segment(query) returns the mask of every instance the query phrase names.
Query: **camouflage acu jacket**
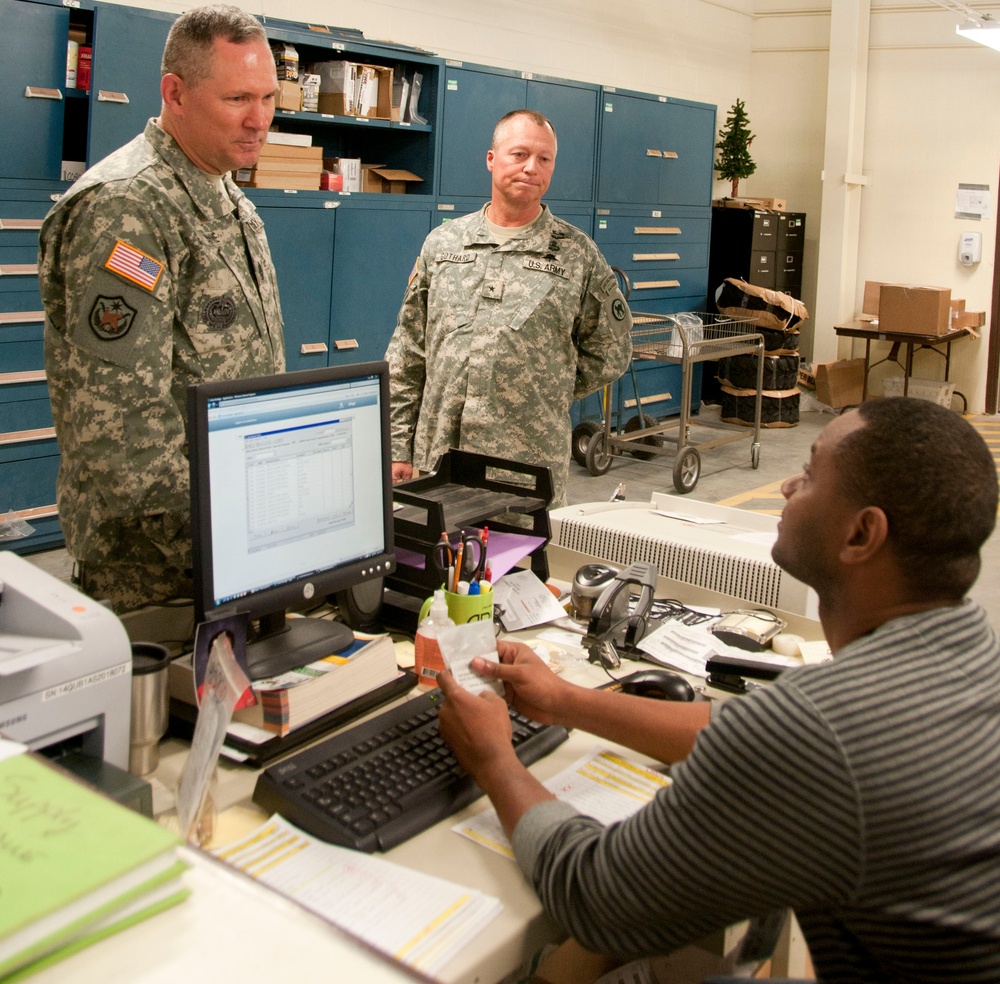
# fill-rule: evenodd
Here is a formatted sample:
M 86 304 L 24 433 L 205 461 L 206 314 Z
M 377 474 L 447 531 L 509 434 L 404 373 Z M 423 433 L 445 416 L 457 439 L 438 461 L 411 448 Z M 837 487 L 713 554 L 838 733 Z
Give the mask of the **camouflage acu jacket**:
M 544 207 L 542 215 L 523 236 L 497 246 L 481 211 L 439 226 L 425 239 L 387 351 L 391 374 L 393 460 L 411 461 L 416 468 L 431 469 L 440 454 L 452 446 L 552 468 L 556 506 L 564 501 L 570 451 L 569 404 L 621 376 L 631 357 L 631 316 L 611 269 L 591 239 Z
M 59 514 L 71 554 L 86 562 L 165 563 L 182 568 L 190 566 L 189 493 L 185 422 L 187 385 L 203 380 L 268 374 L 284 370 L 284 348 L 278 289 L 261 218 L 227 175 L 224 196 L 219 181 L 199 170 L 152 120 L 142 134 L 86 172 L 48 213 L 40 236 L 39 273 L 45 316 L 45 363 L 61 460 L 58 488 Z

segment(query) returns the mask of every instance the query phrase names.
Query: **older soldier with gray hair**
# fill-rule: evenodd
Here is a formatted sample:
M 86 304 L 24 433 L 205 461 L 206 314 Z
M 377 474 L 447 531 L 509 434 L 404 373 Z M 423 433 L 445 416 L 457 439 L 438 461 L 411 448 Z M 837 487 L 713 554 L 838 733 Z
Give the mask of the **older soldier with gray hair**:
M 387 353 L 391 374 L 393 481 L 411 478 L 414 468 L 428 471 L 447 448 L 455 447 L 551 468 L 556 506 L 564 502 L 570 452 L 569 404 L 618 378 L 630 362 L 632 318 L 610 267 L 588 235 L 553 215 L 541 200 L 551 181 L 556 159 L 556 136 L 550 120 L 535 111 L 515 110 L 498 121 L 486 160 L 492 181 L 491 201 L 475 213 L 438 226 L 424 241 Z
M 255 164 L 273 117 L 277 78 L 264 29 L 252 16 L 232 6 L 205 6 L 182 15 L 171 28 L 162 58 L 161 116 L 148 122 L 143 133 L 87 171 L 48 214 L 41 232 L 39 267 L 45 319 L 45 362 L 61 459 L 57 490 L 60 519 L 83 591 L 111 602 L 119 613 L 191 593 L 191 547 L 185 411 L 187 385 L 204 380 L 243 377 L 284 371 L 284 345 L 277 285 L 262 220 L 227 172 Z

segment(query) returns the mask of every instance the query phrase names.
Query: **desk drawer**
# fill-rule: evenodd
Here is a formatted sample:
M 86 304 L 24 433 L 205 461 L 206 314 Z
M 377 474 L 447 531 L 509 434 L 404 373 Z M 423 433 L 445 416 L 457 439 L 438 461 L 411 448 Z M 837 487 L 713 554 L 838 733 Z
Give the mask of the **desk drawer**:
M 711 221 L 709 213 L 692 211 L 682 212 L 663 211 L 660 215 L 653 215 L 648 211 L 629 214 L 604 214 L 599 209 L 595 223 L 595 241 L 603 248 L 605 243 L 636 243 L 635 249 L 651 250 L 672 248 L 681 243 L 709 242 Z
M 665 273 L 672 269 L 699 267 L 706 267 L 708 262 L 708 243 L 673 243 L 654 248 L 650 243 L 613 243 L 602 244 L 601 249 L 609 264 L 626 270 L 632 280 L 634 270 L 636 277 L 645 276 L 644 271 L 656 270 Z
M 638 271 L 635 280 L 630 275 L 631 289 L 629 304 L 635 310 L 647 309 L 662 310 L 661 306 L 650 308 L 650 301 L 660 301 L 683 296 L 698 296 L 705 298 L 708 280 L 707 270 L 702 268 L 663 271 L 663 275 L 658 276 L 655 271 Z M 671 311 L 682 310 L 682 307 L 671 307 Z M 704 299 L 696 308 L 703 309 Z
M 43 429 L 38 431 L 8 432 L 0 436 L 0 512 L 27 509 L 55 504 L 56 481 L 59 465 L 59 453 L 55 438 L 50 430 Z
M 5 374 L 32 371 L 42 371 L 44 367 L 44 349 L 41 325 L 0 325 L 0 383 Z

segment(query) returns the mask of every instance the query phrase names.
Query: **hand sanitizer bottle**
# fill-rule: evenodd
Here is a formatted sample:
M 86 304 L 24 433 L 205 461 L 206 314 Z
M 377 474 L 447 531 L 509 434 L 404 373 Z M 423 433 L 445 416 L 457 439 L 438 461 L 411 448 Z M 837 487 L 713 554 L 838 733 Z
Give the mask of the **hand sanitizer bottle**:
M 415 638 L 415 668 L 418 678 L 418 686 L 424 689 L 431 689 L 437 686 L 436 678 L 439 671 L 445 667 L 437 639 L 437 633 L 440 628 L 456 624 L 449 615 L 444 589 L 437 589 L 434 594 L 428 614 L 419 623 Z

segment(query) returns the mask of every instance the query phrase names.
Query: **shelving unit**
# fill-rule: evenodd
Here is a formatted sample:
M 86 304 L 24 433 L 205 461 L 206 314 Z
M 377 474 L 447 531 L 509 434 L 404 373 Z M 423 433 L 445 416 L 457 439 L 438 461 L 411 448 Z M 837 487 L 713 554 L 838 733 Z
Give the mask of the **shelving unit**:
M 540 110 L 554 122 L 559 140 L 558 166 L 546 199 L 555 213 L 593 236 L 614 264 L 629 267 L 637 282 L 677 281 L 640 287 L 636 303 L 656 313 L 701 308 L 706 288 L 715 107 L 644 93 L 626 93 L 588 83 L 442 59 L 404 43 L 372 41 L 353 29 L 262 18 L 269 40 L 296 46 L 300 65 L 339 58 L 423 75 L 418 111 L 425 124 L 286 110 L 275 112 L 279 129 L 309 135 L 326 157 L 350 157 L 410 171 L 424 179 L 401 194 L 246 189 L 265 223 L 281 294 L 289 369 L 383 357 L 419 247 L 432 226 L 480 207 L 490 194 L 485 160 L 494 123 L 507 110 L 523 107 Z M 20 137 L 0 142 L 0 265 L 31 266 L 37 254 L 37 225 L 69 183 L 61 179 L 64 160 L 92 164 L 133 138 L 160 109 L 159 64 L 173 14 L 92 0 L 0 0 L 0 102 L 6 133 Z M 54 490 L 58 459 L 46 394 L 37 275 L 29 272 L 0 275 L 0 363 L 19 378 L 0 377 L 0 510 L 31 514 L 36 533 L 0 546 L 27 552 L 60 542 Z M 668 414 L 679 410 L 680 376 L 663 366 L 638 373 L 649 412 Z M 66 47 L 71 24 L 93 47 L 91 87 L 87 92 L 66 88 Z M 626 230 L 651 225 L 681 229 L 658 238 Z M 31 229 L 10 224 L 22 218 L 36 222 Z M 48 90 L 37 98 L 24 96 L 28 89 Z M 3 320 L 27 312 L 38 319 Z

